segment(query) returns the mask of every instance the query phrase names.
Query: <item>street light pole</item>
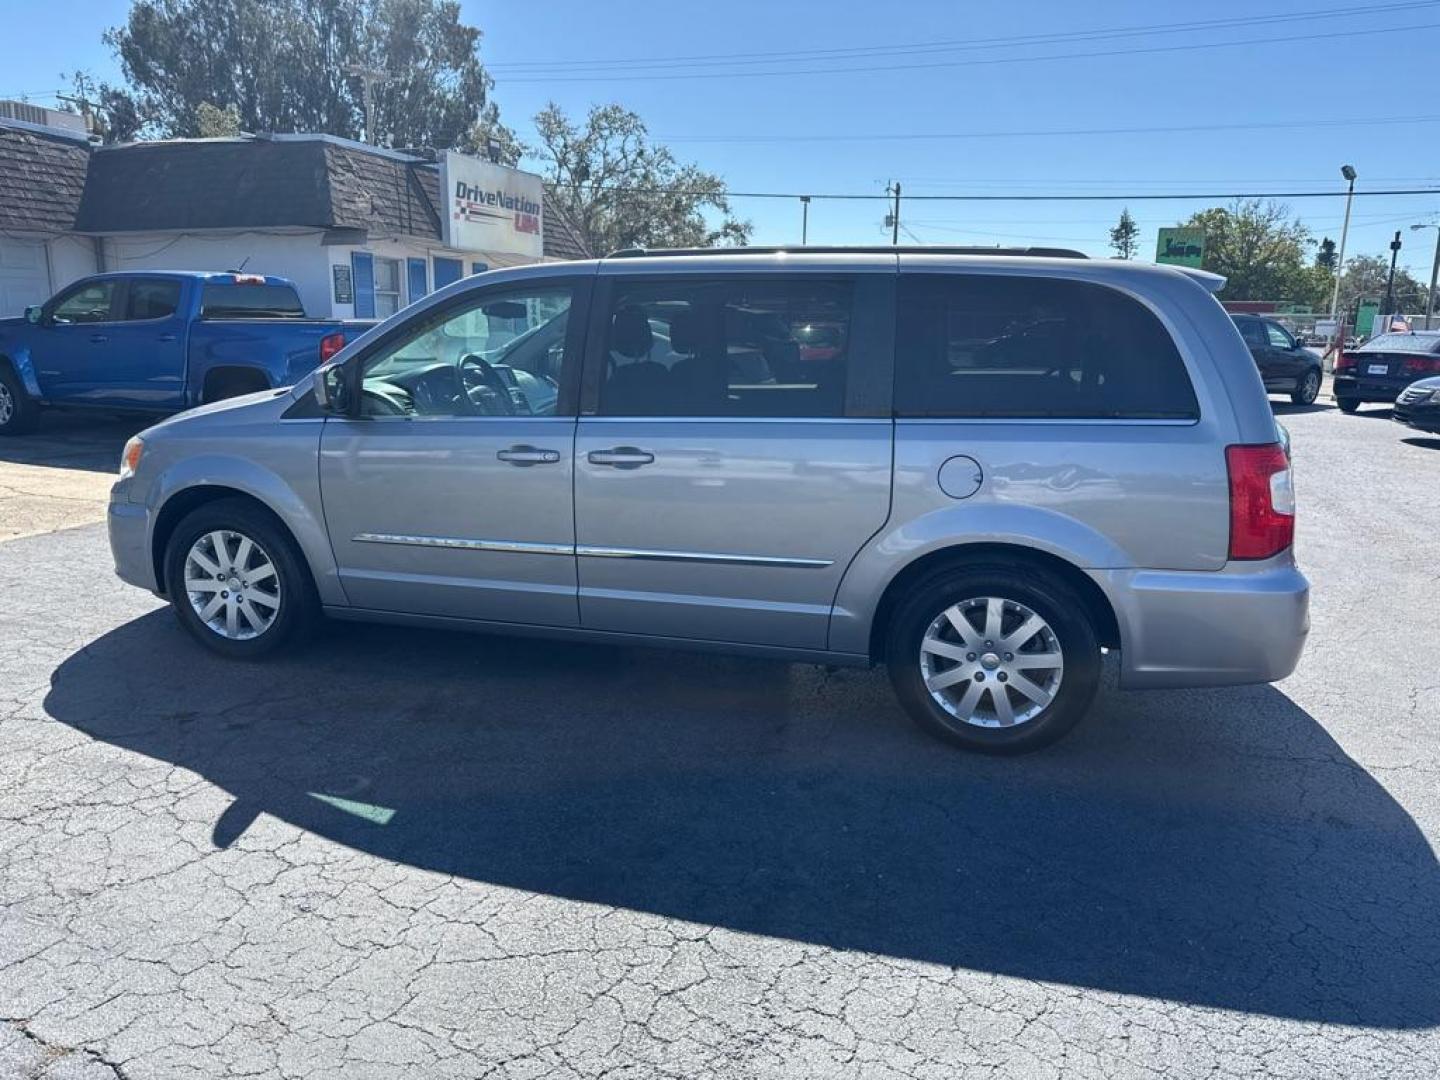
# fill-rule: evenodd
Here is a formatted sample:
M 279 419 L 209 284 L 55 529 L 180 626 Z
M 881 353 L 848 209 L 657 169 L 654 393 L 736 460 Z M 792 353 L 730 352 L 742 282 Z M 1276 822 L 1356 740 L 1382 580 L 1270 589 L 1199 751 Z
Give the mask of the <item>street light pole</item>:
M 802 204 L 802 247 L 808 243 L 808 210 L 811 199 L 810 195 L 803 195 L 799 197 Z
M 1348 181 L 1348 187 L 1344 219 L 1335 269 L 1335 281 L 1332 294 L 1331 315 L 1336 325 L 1336 341 L 1344 342 L 1344 328 L 1339 313 L 1339 298 L 1347 238 L 1353 200 L 1355 181 L 1358 174 L 1352 165 L 1342 165 L 1341 176 Z
M 1437 236 L 1435 257 L 1432 263 L 1432 270 L 1426 304 L 1424 330 L 1430 330 L 1432 317 L 1435 305 L 1435 294 L 1437 282 L 1437 277 L 1440 277 L 1440 223 L 1433 222 L 1412 225 L 1410 229 L 1415 230 L 1433 227 L 1437 229 Z

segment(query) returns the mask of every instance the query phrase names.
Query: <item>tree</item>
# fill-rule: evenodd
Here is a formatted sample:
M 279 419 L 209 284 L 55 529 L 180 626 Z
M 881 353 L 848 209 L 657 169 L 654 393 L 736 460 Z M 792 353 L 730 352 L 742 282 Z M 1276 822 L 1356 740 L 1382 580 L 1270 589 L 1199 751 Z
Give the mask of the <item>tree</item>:
M 197 108 L 197 125 L 199 136 L 203 138 L 232 137 L 239 135 L 241 131 L 238 113 L 233 105 L 223 109 L 207 102 L 202 102 Z
M 344 70 L 351 65 L 384 72 L 388 77 L 375 85 L 375 142 L 385 145 L 475 149 L 475 139 L 488 132 L 513 148 L 515 139 L 500 123 L 497 109 L 487 99 L 493 82 L 479 61 L 480 30 L 459 22 L 459 4 L 448 0 L 135 0 L 125 24 L 105 34 L 121 63 L 135 112 L 149 132 L 168 137 L 198 136 L 202 104 L 236 112 L 239 129 L 257 132 L 320 132 L 358 139 L 364 125 L 361 81 Z
M 1127 208 L 1123 209 L 1117 224 L 1109 233 L 1111 246 L 1118 258 L 1126 260 L 1133 259 L 1138 251 L 1139 228 Z
M 1315 259 L 1315 266 L 1333 274 L 1336 267 L 1337 257 L 1335 242 L 1326 236 L 1320 243 Z
M 751 223 L 732 218 L 723 180 L 693 164 L 678 163 L 669 148 L 652 142 L 640 116 L 616 104 L 591 108 L 583 127 L 573 123 L 553 101 L 534 118 L 541 144 L 528 152 L 539 161 L 555 194 L 579 224 L 592 249 L 601 253 L 628 247 L 679 247 L 745 244 L 754 228 Z M 720 217 L 717 225 L 707 218 L 706 210 Z
M 132 141 L 144 126 L 144 119 L 139 113 L 136 100 L 123 90 L 106 83 L 97 83 L 88 71 L 76 70 L 68 76 L 71 87 L 70 97 L 77 102 L 82 102 L 92 133 L 98 135 L 107 143 Z M 70 101 L 60 103 L 64 111 L 77 111 Z
M 1288 205 L 1256 199 L 1235 201 L 1228 207 L 1215 207 L 1193 214 L 1182 226 L 1203 229 L 1206 234 L 1203 268 L 1228 278 L 1221 295 L 1231 300 L 1292 300 L 1316 306 L 1324 303 L 1326 283 L 1332 279 L 1322 271 L 1317 273 L 1305 254 L 1310 234 L 1303 224 L 1291 217 Z
M 1341 279 L 1340 298 L 1340 311 L 1353 319 L 1359 300 L 1367 298 L 1384 301 L 1389 270 L 1389 256 L 1362 255 L 1347 259 Z M 1426 311 L 1427 288 L 1403 268 L 1397 266 L 1394 285 L 1396 311 L 1410 313 Z

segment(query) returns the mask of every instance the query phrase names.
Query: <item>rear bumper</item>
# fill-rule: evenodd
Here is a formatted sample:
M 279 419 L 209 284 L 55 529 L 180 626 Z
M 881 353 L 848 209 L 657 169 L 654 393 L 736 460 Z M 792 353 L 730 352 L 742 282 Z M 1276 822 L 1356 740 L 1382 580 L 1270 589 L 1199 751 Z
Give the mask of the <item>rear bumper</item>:
M 149 546 L 150 526 L 148 512 L 144 505 L 113 498 L 108 507 L 107 520 L 110 545 L 116 574 L 124 581 L 152 592 L 159 592 Z
M 1332 392 L 1335 397 L 1343 397 L 1370 403 L 1393 403 L 1400 393 L 1420 376 L 1415 375 L 1398 378 L 1358 378 L 1352 375 L 1335 375 L 1332 384 Z
M 1091 572 L 1114 606 L 1121 629 L 1121 684 L 1128 688 L 1200 687 L 1270 682 L 1289 676 L 1298 662 L 1309 631 L 1309 582 L 1287 557 L 1251 564 L 1235 562 L 1218 572 L 1124 570 Z

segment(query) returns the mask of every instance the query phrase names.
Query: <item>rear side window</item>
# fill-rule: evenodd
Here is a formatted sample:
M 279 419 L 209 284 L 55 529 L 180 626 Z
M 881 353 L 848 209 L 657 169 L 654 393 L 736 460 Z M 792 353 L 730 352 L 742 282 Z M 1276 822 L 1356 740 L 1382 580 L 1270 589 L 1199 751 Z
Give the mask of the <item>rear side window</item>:
M 288 285 L 236 283 L 214 283 L 203 286 L 201 318 L 303 318 L 305 313 L 295 289 Z
M 1116 290 L 1085 282 L 1040 277 L 912 274 L 901 277 L 897 323 L 895 411 L 901 417 L 1195 419 L 1199 409 L 1183 363 L 1167 330 L 1147 308 Z
M 126 319 L 134 321 L 168 318 L 174 315 L 178 307 L 181 289 L 180 282 L 166 279 L 139 279 L 130 281 L 126 306 Z
M 1440 353 L 1440 335 L 1390 334 L 1383 334 L 1364 344 L 1362 351 L 1371 352 L 1436 353 Z
M 851 282 L 767 277 L 706 279 L 678 277 L 660 281 L 617 282 L 607 319 L 605 354 L 599 402 L 601 416 L 836 417 L 843 415 L 851 314 Z

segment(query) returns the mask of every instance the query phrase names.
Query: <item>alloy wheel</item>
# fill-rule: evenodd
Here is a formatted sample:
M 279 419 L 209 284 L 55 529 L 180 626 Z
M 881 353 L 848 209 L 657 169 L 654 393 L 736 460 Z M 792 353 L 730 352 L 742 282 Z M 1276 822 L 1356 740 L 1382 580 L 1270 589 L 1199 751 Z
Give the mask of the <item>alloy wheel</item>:
M 251 640 L 265 633 L 274 624 L 282 602 L 279 576 L 274 563 L 264 549 L 250 538 L 234 530 L 215 530 L 203 534 L 192 543 L 184 563 L 184 585 L 191 607 L 199 618 L 211 631 L 229 640 Z
M 8 424 L 14 414 L 15 405 L 13 396 L 8 386 L 0 381 L 0 426 Z
M 1058 638 L 1048 622 L 1025 604 L 997 597 L 976 597 L 949 606 L 932 621 L 922 637 L 919 659 L 924 683 L 932 699 L 948 714 L 967 725 L 986 728 L 1006 728 L 1031 721 L 1047 708 L 1058 694 L 1063 676 L 1063 657 Z

